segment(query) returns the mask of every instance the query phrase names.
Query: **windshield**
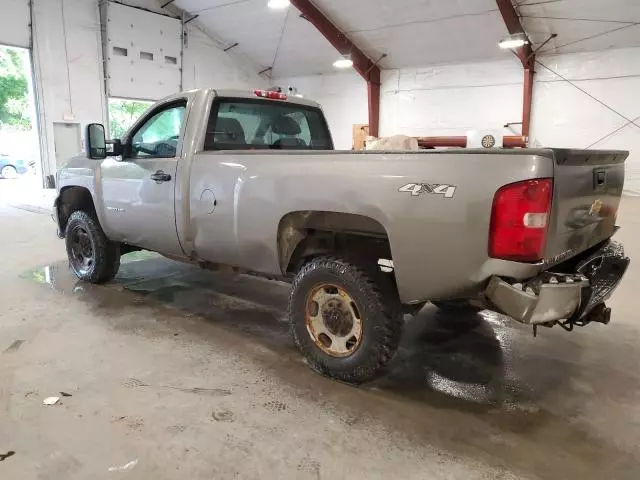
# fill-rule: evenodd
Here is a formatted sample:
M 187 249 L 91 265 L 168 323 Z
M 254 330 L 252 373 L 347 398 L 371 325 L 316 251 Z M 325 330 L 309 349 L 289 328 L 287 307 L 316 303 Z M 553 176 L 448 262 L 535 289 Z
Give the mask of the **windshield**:
M 206 133 L 204 150 L 254 149 L 326 150 L 332 150 L 333 146 L 326 122 L 320 109 L 297 104 L 265 100 L 236 98 L 222 98 L 215 101 L 211 111 Z

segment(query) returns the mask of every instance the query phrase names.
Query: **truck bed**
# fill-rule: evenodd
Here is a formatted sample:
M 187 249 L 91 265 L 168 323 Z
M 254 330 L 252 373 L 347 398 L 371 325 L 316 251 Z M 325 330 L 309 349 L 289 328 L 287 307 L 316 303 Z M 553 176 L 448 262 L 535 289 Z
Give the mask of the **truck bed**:
M 181 242 L 186 254 L 271 274 L 282 274 L 278 251 L 272 247 L 278 236 L 278 221 L 291 212 L 341 212 L 373 219 L 389 237 L 400 297 L 404 303 L 469 296 L 483 289 L 492 275 L 529 278 L 611 236 L 622 187 L 625 152 L 587 152 L 547 149 L 490 150 L 457 149 L 445 151 L 376 152 L 316 151 L 212 151 L 195 154 L 188 181 L 191 198 L 177 210 L 178 231 L 187 232 Z M 554 178 L 554 192 L 545 260 L 537 263 L 523 263 L 490 258 L 487 251 L 492 203 L 495 192 L 504 185 L 533 178 Z M 200 200 L 202 190 L 217 191 L 218 206 L 214 217 L 205 212 Z M 594 170 L 606 172 L 606 187 L 593 190 Z M 596 200 L 603 203 L 597 216 L 588 214 Z M 420 191 L 406 185 L 424 185 Z

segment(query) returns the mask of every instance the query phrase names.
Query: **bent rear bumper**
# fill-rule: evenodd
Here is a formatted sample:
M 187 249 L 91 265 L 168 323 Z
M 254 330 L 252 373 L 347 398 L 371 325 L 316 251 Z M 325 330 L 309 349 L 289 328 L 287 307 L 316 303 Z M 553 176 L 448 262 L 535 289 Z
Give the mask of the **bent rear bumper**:
M 524 324 L 538 324 L 569 319 L 579 319 L 589 314 L 594 308 L 610 298 L 627 269 L 630 259 L 624 256 L 622 244 L 611 240 L 602 245 L 600 249 L 580 260 L 569 273 L 558 273 L 546 272 L 524 283 L 509 282 L 499 277 L 492 277 L 486 290 L 485 294 L 497 310 Z

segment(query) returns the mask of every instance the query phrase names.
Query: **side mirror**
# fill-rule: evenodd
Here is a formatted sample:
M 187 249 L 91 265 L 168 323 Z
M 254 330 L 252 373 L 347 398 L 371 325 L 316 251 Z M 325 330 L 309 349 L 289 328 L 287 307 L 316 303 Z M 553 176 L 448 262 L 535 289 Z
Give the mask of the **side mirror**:
M 87 124 L 85 137 L 86 147 L 86 152 L 89 158 L 94 159 L 106 159 L 106 142 L 104 126 L 101 124 L 93 123 L 88 125 Z

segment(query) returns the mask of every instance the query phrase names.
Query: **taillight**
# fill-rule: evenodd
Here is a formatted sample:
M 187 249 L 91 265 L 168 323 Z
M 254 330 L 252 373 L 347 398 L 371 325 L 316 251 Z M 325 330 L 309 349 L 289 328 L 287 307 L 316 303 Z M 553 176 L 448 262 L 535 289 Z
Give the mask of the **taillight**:
M 549 178 L 523 181 L 501 187 L 496 193 L 493 202 L 490 228 L 489 245 L 489 256 L 494 258 L 525 262 L 537 262 L 543 258 L 548 226 L 551 204 L 553 181 Z
M 274 91 L 267 90 L 255 89 L 254 92 L 257 96 L 269 99 L 283 100 L 287 100 L 287 95 L 283 93 Z

